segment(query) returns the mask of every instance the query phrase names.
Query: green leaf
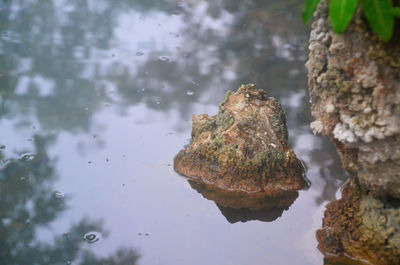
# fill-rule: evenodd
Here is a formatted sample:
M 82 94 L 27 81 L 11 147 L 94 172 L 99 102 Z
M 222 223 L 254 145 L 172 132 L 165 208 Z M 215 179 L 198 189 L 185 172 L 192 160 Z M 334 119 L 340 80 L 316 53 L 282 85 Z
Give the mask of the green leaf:
M 392 10 L 393 15 L 400 18 L 400 7 L 394 7 Z
M 383 41 L 387 41 L 391 38 L 393 31 L 394 23 L 393 8 L 391 0 L 361 0 L 362 6 L 364 13 L 368 20 L 372 28 L 375 32 Z
M 312 17 L 315 10 L 317 6 L 320 1 L 321 0 L 306 0 L 304 8 L 302 15 L 304 25 L 305 24 L 307 24 Z
M 335 32 L 340 34 L 341 33 L 345 30 L 348 24 L 353 16 L 354 13 L 357 5 L 357 0 L 330 0 L 329 3 L 329 14 L 332 26 Z

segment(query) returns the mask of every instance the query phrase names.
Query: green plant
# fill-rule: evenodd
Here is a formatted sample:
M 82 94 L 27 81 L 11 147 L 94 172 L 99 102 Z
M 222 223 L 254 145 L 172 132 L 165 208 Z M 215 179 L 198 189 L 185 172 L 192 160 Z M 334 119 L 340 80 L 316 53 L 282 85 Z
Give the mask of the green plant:
M 375 33 L 384 41 L 386 42 L 392 37 L 395 17 L 400 17 L 400 7 L 394 7 L 392 1 L 393 0 L 359 0 L 361 4 L 363 12 Z M 329 15 L 333 30 L 339 34 L 341 34 L 346 28 L 353 16 L 357 6 L 358 0 L 329 0 Z M 317 6 L 321 0 L 306 0 L 304 10 L 302 15 L 303 21 L 306 25 L 312 17 Z

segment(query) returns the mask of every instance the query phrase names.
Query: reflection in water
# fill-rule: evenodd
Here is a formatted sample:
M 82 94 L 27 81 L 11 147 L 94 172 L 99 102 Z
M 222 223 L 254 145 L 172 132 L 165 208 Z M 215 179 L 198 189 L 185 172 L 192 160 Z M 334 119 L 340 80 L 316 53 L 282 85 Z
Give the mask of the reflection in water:
M 174 200 L 173 192 L 149 176 L 162 175 L 152 167 L 155 160 L 169 163 L 185 136 L 189 135 L 191 113 L 205 112 L 208 105 L 216 106 L 223 98 L 225 91 L 247 83 L 254 83 L 281 101 L 286 110 L 290 141 L 296 153 L 309 167 L 308 175 L 313 185 L 304 197 L 298 199 L 291 209 L 304 198 L 319 205 L 332 198 L 344 179 L 335 152 L 328 142 L 310 135 L 308 126 L 310 119 L 306 93 L 306 77 L 305 66 L 308 31 L 300 22 L 303 0 L 226 0 L 206 1 L 80 0 L 58 1 L 53 0 L 21 1 L 0 0 L 0 264 L 57 264 L 55 256 L 59 261 L 78 260 L 82 264 L 134 264 L 137 258 L 135 251 L 123 249 L 107 259 L 96 255 L 117 249 L 120 241 L 153 255 L 142 255 L 143 264 L 157 264 L 155 251 L 172 264 L 186 264 L 170 257 L 175 253 L 172 244 L 163 244 L 164 240 L 140 242 L 126 232 L 135 224 L 149 230 L 157 213 L 159 224 L 170 222 L 157 231 L 166 238 L 180 237 L 182 242 L 193 229 L 185 222 L 174 228 L 179 220 L 171 220 L 171 214 L 163 211 L 166 203 L 180 216 L 186 211 L 181 200 Z M 232 214 L 232 205 L 218 204 L 230 221 L 253 219 L 269 220 L 277 217 L 292 203 L 286 203 L 269 210 L 270 216 L 245 212 Z M 64 237 L 44 238 L 48 227 L 59 228 L 60 223 L 75 220 Z M 101 224 L 80 218 L 87 216 L 97 219 L 92 209 L 96 209 L 111 231 L 109 238 L 117 233 L 116 240 L 106 239 Z M 80 186 L 83 181 L 98 188 L 94 200 L 88 200 Z M 102 239 L 90 245 L 83 237 L 88 232 L 100 233 Z M 135 190 L 129 192 L 134 199 L 128 200 L 116 186 L 123 183 Z M 157 150 L 167 142 L 163 128 L 174 133 L 167 151 Z M 179 198 L 185 198 L 186 194 L 172 179 L 169 183 Z M 200 216 L 195 226 L 206 231 L 213 229 Z M 303 215 L 312 215 L 318 208 L 307 201 Z M 197 262 L 203 264 L 208 256 L 216 259 L 225 255 L 202 255 Z M 208 249 L 200 246 L 186 249 L 187 255 L 197 255 L 189 251 Z M 295 234 L 280 233 L 281 237 L 296 241 Z M 257 264 L 256 254 L 246 258 L 247 263 Z M 222 242 L 230 248 L 241 247 L 230 242 Z M 250 221 L 244 229 L 254 232 Z M 107 159 L 107 166 L 101 167 L 99 161 Z M 59 188 L 61 184 L 70 188 L 68 192 Z M 117 222 L 126 218 L 130 221 L 123 225 Z M 86 167 L 92 161 L 88 170 L 77 160 L 83 160 Z M 303 257 L 303 251 L 296 251 L 296 257 Z M 235 264 L 226 261 L 221 259 L 219 264 Z M 105 248 L 93 249 L 104 242 Z M 150 190 L 160 190 L 155 197 Z M 91 246 L 93 252 L 87 252 L 86 246 Z M 297 218 L 284 220 L 297 223 Z M 196 264 L 193 257 L 187 264 Z M 256 248 L 261 242 L 250 243 Z M 226 238 L 235 231 L 220 236 Z M 126 168 L 131 164 L 136 165 L 134 169 Z M 136 200 L 143 204 L 134 207 Z M 218 240 L 204 237 L 209 242 Z M 168 192 L 168 196 L 162 197 L 162 192 Z M 127 218 L 128 213 L 133 213 L 134 217 Z M 57 182 L 57 190 L 51 186 Z
M 70 227 L 69 231 L 62 234 L 58 233 L 51 242 L 43 242 L 37 238 L 38 229 L 46 227 L 60 215 L 67 207 L 66 197 L 61 192 L 52 190 L 52 185 L 56 180 L 55 160 L 49 157 L 46 150 L 48 144 L 55 139 L 51 136 L 34 136 L 35 152 L 29 154 L 29 159 L 24 155 L 18 159 L 12 158 L 5 158 L 0 149 L 1 168 L 0 166 L 0 264 L 73 264 L 87 265 L 114 264 L 135 264 L 139 256 L 133 249 L 121 249 L 115 255 L 105 258 L 98 258 L 84 246 L 84 236 L 87 231 L 96 231 L 90 243 L 100 240 L 98 234 L 103 232 L 102 222 L 95 222 L 85 219 Z
M 190 186 L 201 194 L 205 198 L 214 201 L 220 210 L 221 212 L 230 223 L 245 222 L 252 220 L 258 220 L 268 222 L 274 221 L 282 215 L 283 211 L 289 209 L 298 196 L 298 191 L 290 192 L 282 192 L 274 194 L 258 193 L 251 193 L 245 192 L 224 190 L 217 187 L 215 185 L 207 184 L 201 181 L 192 180 L 188 180 Z

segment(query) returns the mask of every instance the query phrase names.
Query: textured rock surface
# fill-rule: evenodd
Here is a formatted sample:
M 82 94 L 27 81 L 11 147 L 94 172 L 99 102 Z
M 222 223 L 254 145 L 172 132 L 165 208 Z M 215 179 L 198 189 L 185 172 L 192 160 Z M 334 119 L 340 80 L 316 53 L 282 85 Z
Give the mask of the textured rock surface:
M 317 231 L 317 236 L 319 243 L 319 249 L 332 260 L 340 261 L 346 264 L 354 264 L 354 261 L 359 261 L 359 264 L 370 264 L 391 265 L 400 264 L 400 204 L 392 200 L 379 199 L 368 193 L 364 192 L 352 181 L 347 184 L 342 193 L 342 199 L 330 203 L 327 207 L 323 221 L 323 228 Z M 344 262 L 346 258 L 345 254 L 351 255 L 352 259 L 348 259 L 349 262 Z
M 336 145 L 344 166 L 349 172 L 353 181 L 351 187 L 344 191 L 343 199 L 332 203 L 327 207 L 322 229 L 318 233 L 321 251 L 330 259 L 335 254 L 349 255 L 376 264 L 400 264 L 399 241 L 400 233 L 399 229 L 400 179 L 400 37 L 399 26 L 395 28 L 394 38 L 388 43 L 381 42 L 370 30 L 359 8 L 344 35 L 337 35 L 331 29 L 329 21 L 327 1 L 323 1 L 318 8 L 312 28 L 309 46 L 310 53 L 307 65 L 309 74 L 309 90 L 313 117 L 316 119 L 311 125 L 312 130 L 317 133 L 328 136 Z
M 225 101 L 220 104 L 218 114 L 214 116 L 209 116 L 205 114 L 197 116 L 193 114 L 192 140 L 189 146 L 178 153 L 174 160 L 175 170 L 182 175 L 191 178 L 200 179 L 205 182 L 210 183 L 224 189 L 251 192 L 266 192 L 270 193 L 284 191 L 292 191 L 299 190 L 307 185 L 303 177 L 303 166 L 289 146 L 285 118 L 285 113 L 278 101 L 273 98 L 267 96 L 265 92 L 254 88 L 254 85 L 242 85 L 236 93 L 227 92 Z
M 200 193 L 203 197 L 216 203 L 221 212 L 230 223 L 240 222 L 244 222 L 252 220 L 258 220 L 268 222 L 274 221 L 282 215 L 283 211 L 288 209 L 298 197 L 298 191 L 282 191 L 269 194 L 262 192 L 258 192 L 250 193 L 242 191 L 232 191 L 220 188 L 214 185 L 205 183 L 203 181 L 195 180 L 188 180 L 191 187 Z
M 316 120 L 310 125 L 314 132 L 329 136 L 335 143 L 341 155 L 345 168 L 352 172 L 357 172 L 357 178 L 362 186 L 378 195 L 400 198 L 400 34 L 394 34 L 397 38 L 386 44 L 380 42 L 374 34 L 369 30 L 358 9 L 355 17 L 343 35 L 337 35 L 331 30 L 328 15 L 326 1 L 321 4 L 314 23 L 309 42 L 310 59 L 307 64 L 309 76 L 309 89 L 312 106 L 312 115 Z

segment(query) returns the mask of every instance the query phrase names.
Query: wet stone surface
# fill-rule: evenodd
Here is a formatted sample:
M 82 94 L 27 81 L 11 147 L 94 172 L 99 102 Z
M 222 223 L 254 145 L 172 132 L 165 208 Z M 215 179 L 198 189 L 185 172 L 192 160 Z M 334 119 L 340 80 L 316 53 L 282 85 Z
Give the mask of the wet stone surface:
M 174 161 L 175 170 L 180 174 L 190 178 L 199 179 L 205 182 L 213 184 L 223 189 L 250 192 L 258 192 L 275 193 L 285 191 L 295 191 L 306 187 L 307 183 L 303 177 L 304 170 L 301 163 L 289 145 L 285 117 L 285 112 L 277 100 L 269 96 L 262 90 L 256 89 L 254 85 L 242 85 L 235 93 L 227 92 L 225 101 L 219 105 L 218 114 L 214 116 L 202 115 L 193 115 L 192 140 L 189 146 L 177 154 Z

